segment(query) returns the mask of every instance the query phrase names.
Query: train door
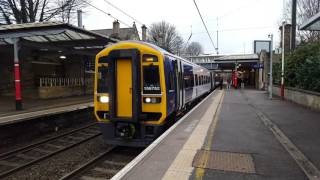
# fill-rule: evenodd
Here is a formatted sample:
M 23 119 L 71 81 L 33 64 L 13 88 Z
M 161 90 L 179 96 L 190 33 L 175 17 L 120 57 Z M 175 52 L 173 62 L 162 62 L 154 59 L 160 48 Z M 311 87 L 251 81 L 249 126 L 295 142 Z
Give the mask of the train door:
M 182 105 L 180 101 L 181 97 L 180 95 L 180 91 L 181 87 L 179 82 L 180 82 L 179 78 L 179 74 L 178 59 L 177 61 L 176 59 L 172 61 L 173 65 L 174 77 L 175 86 L 176 102 L 177 107 L 175 108 L 178 110 L 180 110 Z
M 183 108 L 185 104 L 185 90 L 184 83 L 184 79 L 183 74 L 184 76 L 183 64 L 181 60 L 179 60 L 179 80 L 181 89 L 180 90 L 180 95 L 181 99 L 180 97 L 181 108 Z
M 213 81 L 213 72 L 210 72 L 210 90 L 213 90 L 214 86 Z
M 132 117 L 132 77 L 131 79 L 132 73 L 132 61 L 129 59 L 118 59 L 116 62 L 116 68 L 117 86 L 116 91 L 117 89 L 117 105 L 116 109 L 117 109 L 116 115 L 119 117 Z
M 170 114 L 175 111 L 177 111 L 177 99 L 176 86 L 175 79 L 176 81 L 175 74 L 174 59 L 170 58 L 165 56 L 165 62 L 164 60 L 165 70 L 167 94 L 167 113 Z
M 139 119 L 139 114 L 141 114 L 141 78 L 140 74 L 141 70 L 140 65 L 140 52 L 136 49 L 120 49 L 111 51 L 108 56 L 102 57 L 99 59 L 99 63 L 108 63 L 108 67 L 109 69 L 108 73 L 109 107 L 109 113 L 110 119 L 119 122 L 137 122 Z

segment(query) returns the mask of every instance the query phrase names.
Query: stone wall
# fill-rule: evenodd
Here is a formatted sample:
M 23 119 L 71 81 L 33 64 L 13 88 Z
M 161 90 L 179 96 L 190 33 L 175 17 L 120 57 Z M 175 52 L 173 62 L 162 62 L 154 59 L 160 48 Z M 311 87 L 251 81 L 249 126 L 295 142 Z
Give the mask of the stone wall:
M 58 86 L 54 87 L 39 87 L 38 90 L 39 98 L 43 99 L 58 98 L 72 96 L 81 95 L 85 95 L 92 94 L 93 92 L 93 87 L 89 86 L 86 87 L 85 92 L 84 91 L 84 87 L 80 86 L 71 86 L 69 87 Z
M 303 90 L 294 88 L 285 88 L 285 99 L 293 102 L 310 108 L 315 110 L 320 111 L 320 93 Z M 273 94 L 280 96 L 280 87 L 276 86 L 273 86 Z
M 0 95 L 4 93 L 13 92 L 14 90 L 14 81 L 13 64 L 14 66 L 13 60 L 13 56 L 9 56 L 11 55 L 7 53 L 0 52 L 0 78 Z M 5 50 L 9 50 L 8 48 Z
M 94 74 L 86 73 L 84 71 L 84 63 L 83 56 L 79 55 L 68 55 L 66 60 L 58 59 L 57 55 L 51 52 L 40 52 L 24 48 L 22 48 L 19 55 L 21 75 L 21 81 L 22 97 L 35 98 L 48 96 L 49 97 L 56 95 L 45 95 L 48 94 L 52 94 L 50 90 L 43 88 L 40 90 L 38 89 L 39 85 L 40 78 L 50 77 L 51 78 L 83 78 L 88 79 L 92 78 Z M 13 60 L 13 51 L 12 47 L 5 47 L 5 49 L 1 49 L 0 54 L 0 96 L 14 96 L 15 94 Z M 71 94 L 78 95 L 76 88 L 68 88 L 64 87 L 66 91 L 62 97 L 67 94 Z M 60 97 L 61 93 L 59 91 L 56 96 Z M 58 89 L 62 87 L 54 87 Z M 39 92 L 44 92 L 40 95 Z

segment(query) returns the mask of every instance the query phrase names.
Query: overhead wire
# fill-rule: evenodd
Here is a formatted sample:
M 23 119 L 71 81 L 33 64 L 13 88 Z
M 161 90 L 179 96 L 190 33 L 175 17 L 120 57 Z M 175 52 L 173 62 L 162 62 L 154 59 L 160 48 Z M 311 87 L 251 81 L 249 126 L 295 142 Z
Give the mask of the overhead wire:
M 135 18 L 124 11 L 118 7 L 106 0 L 102 0 L 107 3 L 111 6 L 124 14 L 133 20 L 141 25 L 145 25 L 143 23 Z
M 120 19 L 115 17 L 110 14 L 112 13 L 109 13 L 99 8 L 88 2 L 84 0 L 83 2 L 99 11 L 107 15 L 115 20 L 116 20 L 125 25 L 129 27 L 132 27 L 126 23 L 125 22 L 120 20 Z
M 216 52 L 217 52 L 217 50 L 213 41 L 210 34 L 204 21 L 199 9 L 195 0 L 193 0 L 194 3 L 198 12 L 204 26 L 208 35 L 213 46 Z
M 274 27 L 272 26 L 262 26 L 260 27 L 250 27 L 234 28 L 224 29 L 220 29 L 219 32 L 234 31 L 241 31 L 248 30 L 263 29 L 268 29 Z M 193 33 L 194 35 L 199 34 L 203 34 L 207 32 L 202 31 L 204 32 L 195 32 Z

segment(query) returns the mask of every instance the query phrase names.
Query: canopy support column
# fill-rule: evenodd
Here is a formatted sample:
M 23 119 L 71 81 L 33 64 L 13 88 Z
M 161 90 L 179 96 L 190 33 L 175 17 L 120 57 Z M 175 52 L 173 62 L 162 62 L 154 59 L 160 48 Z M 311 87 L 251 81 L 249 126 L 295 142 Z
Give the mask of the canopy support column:
M 15 98 L 16 110 L 22 110 L 22 104 L 21 87 L 20 69 L 19 58 L 19 38 L 15 38 L 13 39 L 14 51 L 14 67 L 15 85 Z

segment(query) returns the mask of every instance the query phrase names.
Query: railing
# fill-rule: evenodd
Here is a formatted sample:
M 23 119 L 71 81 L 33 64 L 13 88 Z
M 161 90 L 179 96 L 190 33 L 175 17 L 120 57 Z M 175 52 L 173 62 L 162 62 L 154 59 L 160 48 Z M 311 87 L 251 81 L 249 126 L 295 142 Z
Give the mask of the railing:
M 42 87 L 55 87 L 60 86 L 64 87 L 77 86 L 89 86 L 93 84 L 93 79 L 89 78 L 88 79 L 80 78 L 40 78 L 39 82 L 39 86 Z

